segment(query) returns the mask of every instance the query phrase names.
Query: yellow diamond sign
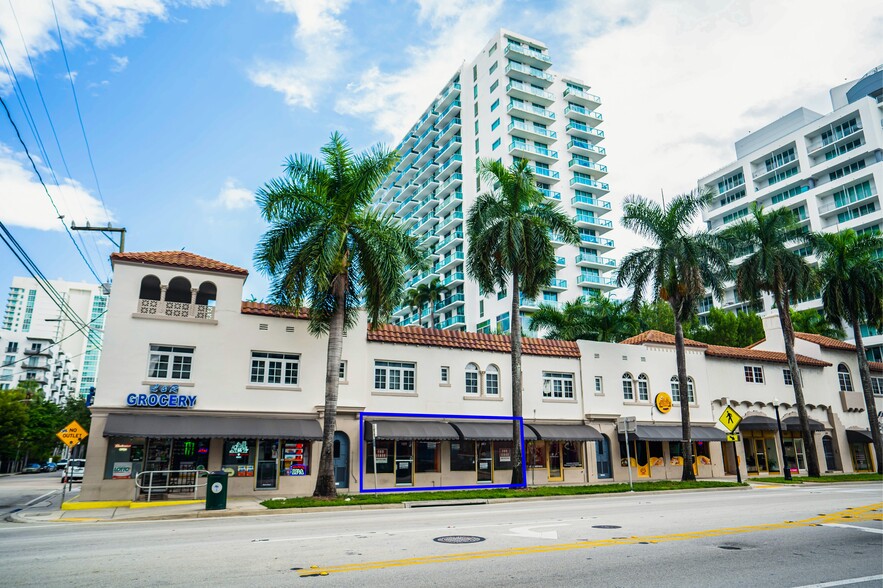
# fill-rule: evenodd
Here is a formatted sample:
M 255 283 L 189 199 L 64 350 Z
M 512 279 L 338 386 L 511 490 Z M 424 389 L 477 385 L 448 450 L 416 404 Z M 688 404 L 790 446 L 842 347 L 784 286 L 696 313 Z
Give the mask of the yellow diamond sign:
M 74 421 L 57 433 L 57 436 L 67 445 L 71 448 L 75 446 L 89 434 L 80 424 Z
M 727 406 L 718 420 L 732 433 L 739 425 L 742 419 L 742 417 L 731 407 Z

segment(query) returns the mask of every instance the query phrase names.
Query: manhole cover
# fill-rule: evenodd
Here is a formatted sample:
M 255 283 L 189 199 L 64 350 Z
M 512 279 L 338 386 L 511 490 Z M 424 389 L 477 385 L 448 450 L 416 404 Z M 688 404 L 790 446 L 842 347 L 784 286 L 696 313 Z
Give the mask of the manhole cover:
M 722 545 L 718 546 L 720 549 L 729 550 L 741 550 L 742 548 L 737 546 L 727 545 Z
M 617 529 L 621 528 L 621 526 L 615 525 L 595 525 L 591 528 L 602 529 Z
M 450 544 L 462 544 L 482 542 L 485 538 L 476 536 L 455 535 L 451 536 L 444 536 L 432 539 L 436 542 Z

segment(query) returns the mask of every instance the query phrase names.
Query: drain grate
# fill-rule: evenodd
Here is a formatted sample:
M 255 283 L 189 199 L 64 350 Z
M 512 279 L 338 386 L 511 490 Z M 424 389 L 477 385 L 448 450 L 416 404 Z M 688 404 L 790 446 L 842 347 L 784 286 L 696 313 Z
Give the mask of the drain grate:
M 591 528 L 602 529 L 618 529 L 622 527 L 618 525 L 617 525 L 595 525 Z
M 433 541 L 448 544 L 461 544 L 476 543 L 485 541 L 485 538 L 477 536 L 457 535 L 453 535 L 451 536 L 445 536 L 434 538 Z

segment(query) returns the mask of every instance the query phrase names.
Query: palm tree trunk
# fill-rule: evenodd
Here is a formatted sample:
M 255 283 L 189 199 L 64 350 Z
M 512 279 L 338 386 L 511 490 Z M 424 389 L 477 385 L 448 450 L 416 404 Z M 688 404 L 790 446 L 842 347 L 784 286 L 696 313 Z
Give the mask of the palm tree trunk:
M 875 454 L 877 472 L 883 475 L 883 444 L 881 444 L 881 437 L 879 420 L 871 383 L 870 371 L 861 333 L 859 321 L 855 319 L 852 324 L 859 366 L 859 370 L 862 387 Z
M 688 383 L 686 367 L 685 346 L 682 322 L 675 317 L 675 339 L 676 359 L 682 423 L 682 450 L 683 460 L 682 481 L 692 481 L 696 479 L 693 467 L 693 458 Z
M 522 346 L 521 334 L 519 277 L 518 272 L 514 270 L 512 280 L 512 298 L 510 322 L 511 359 L 512 377 L 512 417 L 522 417 L 522 370 L 521 366 Z M 521 424 L 518 420 L 513 419 L 513 457 L 512 484 L 523 484 L 526 480 L 523 474 Z
M 799 418 L 807 461 L 807 472 L 810 477 L 820 477 L 820 471 L 814 436 L 809 427 L 809 422 L 802 387 L 802 382 L 794 348 L 794 331 L 790 316 L 790 308 L 784 288 L 778 287 L 775 296 L 775 302 L 783 332 L 784 344 L 787 361 L 792 375 L 792 382 Z M 788 463 L 783 463 L 783 467 L 788 467 Z M 786 462 L 784 454 L 782 462 Z
M 347 273 L 341 273 L 335 278 L 332 288 L 335 300 L 335 308 L 330 320 L 329 329 L 326 372 L 323 435 L 316 486 L 313 495 L 319 497 L 336 497 L 333 463 L 333 447 L 336 428 L 336 418 L 339 383 L 339 370 L 346 310 Z

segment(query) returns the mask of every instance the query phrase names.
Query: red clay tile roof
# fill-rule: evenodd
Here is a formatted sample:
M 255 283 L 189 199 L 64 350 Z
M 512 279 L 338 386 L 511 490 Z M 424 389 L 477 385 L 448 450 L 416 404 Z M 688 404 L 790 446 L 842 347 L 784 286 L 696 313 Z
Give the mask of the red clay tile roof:
M 385 325 L 368 331 L 367 340 L 372 342 L 391 343 L 464 349 L 483 351 L 509 353 L 511 349 L 509 335 L 495 335 L 424 328 L 412 326 L 406 327 Z M 578 346 L 575 342 L 533 338 L 522 338 L 523 353 L 529 355 L 575 358 L 580 358 L 580 353 Z
M 816 344 L 823 348 L 855 352 L 856 349 L 855 345 L 836 339 L 819 335 L 799 332 L 795 332 L 795 336 L 796 338 L 811 342 Z
M 883 372 L 883 362 L 869 362 L 870 370 L 870 371 L 879 372 Z
M 675 345 L 675 339 L 674 335 L 655 330 L 649 330 L 621 341 L 622 344 L 637 345 L 648 343 Z M 691 347 L 695 347 L 706 348 L 707 344 L 691 340 L 685 338 L 685 345 Z
M 111 253 L 111 260 L 152 265 L 157 265 L 232 274 L 246 276 L 248 275 L 248 270 L 185 251 L 154 251 L 152 252 L 137 252 Z
M 773 362 L 778 363 L 787 363 L 786 355 L 782 352 L 765 351 L 743 348 L 711 345 L 691 340 L 685 338 L 685 344 L 690 347 L 704 348 L 706 356 L 730 359 Z M 674 345 L 675 341 L 674 335 L 658 331 L 650 330 L 620 342 L 625 344 L 640 345 L 647 343 Z M 813 358 L 798 354 L 797 359 L 799 364 L 810 366 L 825 367 L 833 364 Z
M 283 318 L 302 319 L 308 319 L 308 314 L 307 309 L 294 310 L 276 306 L 270 304 L 259 302 L 243 301 L 241 304 L 241 313 L 244 314 Z

